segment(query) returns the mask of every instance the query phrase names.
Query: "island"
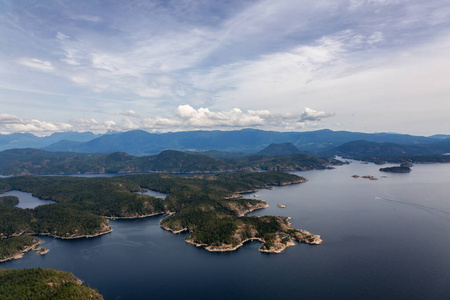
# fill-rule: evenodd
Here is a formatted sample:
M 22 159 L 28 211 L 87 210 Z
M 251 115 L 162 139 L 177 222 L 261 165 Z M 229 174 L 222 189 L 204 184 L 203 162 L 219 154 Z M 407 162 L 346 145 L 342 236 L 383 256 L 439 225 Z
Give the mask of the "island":
M 392 167 L 380 168 L 379 171 L 383 172 L 400 173 L 408 173 L 412 171 L 410 167 L 404 166 L 396 166 Z
M 37 299 L 85 299 L 100 300 L 104 298 L 96 290 L 84 285 L 82 281 L 76 277 L 71 273 L 57 270 L 37 268 L 38 269 L 0 269 L 0 297 L 3 299 L 28 299 L 32 300 Z
M 307 231 L 293 228 L 286 217 L 247 217 L 246 214 L 257 209 L 262 209 L 268 206 L 266 201 L 244 198 L 245 193 L 253 193 L 262 188 L 303 183 L 306 179 L 296 175 L 280 172 L 261 172 L 233 173 L 211 175 L 196 175 L 186 176 L 162 174 L 138 174 L 109 177 L 95 177 L 23 176 L 0 178 L 0 192 L 15 190 L 32 193 L 37 197 L 54 201 L 57 203 L 39 206 L 33 209 L 23 209 L 0 202 L 0 213 L 3 219 L 0 223 L 1 243 L 17 235 L 48 235 L 55 238 L 68 239 L 93 237 L 111 232 L 112 228 L 108 224 L 108 219 L 130 219 L 164 214 L 168 216 L 161 221 L 161 227 L 174 233 L 187 231 L 191 234 L 185 241 L 212 251 L 229 251 L 250 240 L 260 240 L 263 244 L 260 251 L 279 253 L 294 241 L 310 244 L 318 244 L 322 242 L 320 236 L 312 234 Z M 166 198 L 162 199 L 139 193 L 143 188 L 168 194 Z
M 361 176 L 356 174 L 354 175 L 353 175 L 350 177 L 356 178 L 360 178 L 372 180 L 377 180 L 379 179 L 371 175 L 365 175 Z

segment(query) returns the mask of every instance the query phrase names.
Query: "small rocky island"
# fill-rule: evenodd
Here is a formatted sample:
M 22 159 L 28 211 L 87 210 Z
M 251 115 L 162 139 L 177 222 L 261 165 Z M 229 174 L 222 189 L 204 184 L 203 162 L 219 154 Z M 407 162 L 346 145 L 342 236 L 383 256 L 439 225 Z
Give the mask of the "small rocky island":
M 380 168 L 379 171 L 383 172 L 400 173 L 408 173 L 412 171 L 410 167 L 406 166 L 396 166 L 392 167 Z
M 372 180 L 377 180 L 379 179 L 371 175 L 365 175 L 361 176 L 356 174 L 354 175 L 353 175 L 350 177 L 356 178 L 360 178 Z

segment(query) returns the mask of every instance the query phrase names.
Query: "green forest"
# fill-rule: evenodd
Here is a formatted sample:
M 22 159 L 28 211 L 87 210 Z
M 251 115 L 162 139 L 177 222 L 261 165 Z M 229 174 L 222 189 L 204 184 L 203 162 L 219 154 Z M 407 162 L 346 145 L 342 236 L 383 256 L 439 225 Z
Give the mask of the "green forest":
M 74 299 L 93 299 L 98 300 L 103 298 L 97 291 L 88 286 L 82 285 L 80 280 L 70 273 L 51 269 L 45 269 L 40 268 L 36 269 L 26 269 L 22 270 L 4 269 L 0 269 L 0 299 L 5 300 L 20 300 L 49 299 L 62 299 L 67 300 Z
M 26 247 L 30 247 L 39 243 L 41 241 L 37 237 L 29 236 L 19 236 L 15 237 L 11 237 L 0 240 L 0 261 L 7 259 L 17 254 L 22 252 Z

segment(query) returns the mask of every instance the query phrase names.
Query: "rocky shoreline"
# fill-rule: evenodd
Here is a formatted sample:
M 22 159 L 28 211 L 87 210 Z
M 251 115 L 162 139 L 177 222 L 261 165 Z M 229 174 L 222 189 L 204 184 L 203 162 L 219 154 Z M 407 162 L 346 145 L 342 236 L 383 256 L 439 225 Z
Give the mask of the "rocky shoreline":
M 119 217 L 114 217 L 102 216 L 105 218 L 109 220 L 113 220 L 130 219 L 134 219 L 145 218 L 159 215 L 163 215 L 165 214 L 170 216 L 171 215 L 175 213 L 173 212 L 165 211 L 167 212 L 160 212 L 148 214 L 143 215 L 139 215 L 137 214 L 133 216 Z
M 0 259 L 0 263 L 8 261 L 22 258 L 24 255 L 26 253 L 32 250 L 33 250 L 42 255 L 43 255 L 49 252 L 50 251 L 46 248 L 42 247 L 37 247 L 41 244 L 45 242 L 41 240 L 38 240 L 37 242 L 29 246 L 27 246 L 19 252 L 9 257 L 3 258 L 5 259 Z
M 201 247 L 210 252 L 227 252 L 234 251 L 241 247 L 246 243 L 250 241 L 258 241 L 264 244 L 257 250 L 263 253 L 281 253 L 289 247 L 295 246 L 294 240 L 300 243 L 304 243 L 312 245 L 319 245 L 323 243 L 320 235 L 313 234 L 308 231 L 300 229 L 293 229 L 291 223 L 287 222 L 290 218 L 282 217 L 278 217 L 286 220 L 281 221 L 286 225 L 282 226 L 289 231 L 293 231 L 292 233 L 284 232 L 282 231 L 276 234 L 273 240 L 272 239 L 270 248 L 266 248 L 267 241 L 259 237 L 246 238 L 236 245 L 231 244 L 213 245 L 209 245 L 193 241 L 191 237 L 186 238 L 186 242 L 197 247 Z
M 206 250 L 212 252 L 227 252 L 234 251 L 241 247 L 246 243 L 250 241 L 259 241 L 264 244 L 259 249 L 260 252 L 267 253 L 282 253 L 286 248 L 295 246 L 295 241 L 312 245 L 319 245 L 323 243 L 321 236 L 302 229 L 294 229 L 289 221 L 292 218 L 286 217 L 276 217 L 282 229 L 275 233 L 274 237 L 270 239 L 270 245 L 267 240 L 257 236 L 249 237 L 240 240 L 238 244 L 233 244 L 211 245 L 195 242 L 190 234 L 184 241 L 197 247 L 202 247 Z M 160 227 L 175 234 L 177 234 L 188 231 L 193 231 L 188 228 L 172 228 L 165 224 L 160 223 Z M 249 210 L 249 212 L 270 206 L 264 202 L 264 207 L 260 207 Z M 240 227 L 234 234 L 235 237 L 240 237 L 239 232 L 241 229 Z
M 94 234 L 88 235 L 75 235 L 75 234 L 68 236 L 62 236 L 49 233 L 31 233 L 28 235 L 33 235 L 50 236 L 54 238 L 63 239 L 70 239 L 89 238 L 96 237 L 102 235 L 112 232 L 113 230 L 111 227 L 105 224 L 101 224 L 103 225 L 102 231 L 99 232 Z

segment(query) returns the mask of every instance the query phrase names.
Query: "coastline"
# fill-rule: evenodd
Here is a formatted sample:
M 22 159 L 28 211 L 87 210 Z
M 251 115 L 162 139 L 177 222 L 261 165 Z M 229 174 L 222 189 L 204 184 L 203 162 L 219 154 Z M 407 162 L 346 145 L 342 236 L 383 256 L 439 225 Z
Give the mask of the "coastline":
M 267 241 L 260 237 L 252 237 L 241 240 L 239 244 L 235 245 L 229 244 L 223 244 L 220 246 L 215 246 L 202 243 L 198 243 L 192 240 L 192 235 L 188 236 L 184 241 L 197 247 L 201 247 L 210 252 L 227 252 L 234 251 L 243 246 L 246 242 L 253 241 L 259 241 L 264 244 L 259 249 L 260 252 L 265 253 L 282 253 L 285 249 L 296 245 L 295 241 L 302 243 L 313 245 L 319 245 L 323 243 L 320 235 L 313 234 L 306 230 L 300 229 L 294 229 L 289 221 L 291 217 L 276 217 L 281 226 L 281 230 L 275 233 L 275 237 L 270 242 L 271 245 L 269 249 L 266 249 Z M 238 215 L 241 217 L 253 211 L 265 208 L 269 206 L 268 202 L 262 201 L 258 205 L 246 210 L 242 210 L 238 211 Z M 175 234 L 178 234 L 189 230 L 189 228 L 173 229 L 166 225 L 160 223 L 160 227 Z
M 103 216 L 105 219 L 112 220 L 131 219 L 137 219 L 150 217 L 159 215 L 163 215 L 165 214 L 170 215 L 175 214 L 172 212 L 157 212 L 159 213 L 155 213 L 143 215 L 139 215 L 124 217 L 113 217 Z
M 32 250 L 36 251 L 37 253 L 40 249 L 37 247 L 41 244 L 45 242 L 41 240 L 38 240 L 37 242 L 29 246 L 27 246 L 22 250 L 11 256 L 3 259 L 0 259 L 0 263 L 8 261 L 22 258 L 24 255 L 26 253 Z M 47 252 L 43 253 L 42 254 L 42 255 L 48 253 L 49 251 L 49 250 L 45 248 Z
M 114 230 L 111 227 L 106 224 L 102 224 L 103 226 L 103 230 L 100 232 L 93 234 L 80 235 L 60 236 L 49 233 L 29 233 L 29 235 L 33 235 L 50 236 L 54 238 L 63 239 L 71 239 L 86 238 L 90 238 L 95 237 L 109 233 L 110 233 Z

